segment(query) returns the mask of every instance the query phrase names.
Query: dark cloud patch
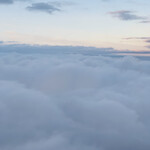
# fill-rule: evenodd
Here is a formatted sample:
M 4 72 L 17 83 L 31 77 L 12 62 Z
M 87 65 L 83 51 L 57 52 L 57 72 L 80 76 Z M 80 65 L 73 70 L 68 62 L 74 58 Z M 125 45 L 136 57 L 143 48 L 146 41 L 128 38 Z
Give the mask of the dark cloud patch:
M 0 4 L 14 4 L 12 3 L 19 1 L 20 2 L 31 1 L 29 0 L 0 0 Z
M 12 0 L 0 0 L 0 4 L 11 4 L 15 1 Z
M 139 23 L 150 23 L 150 20 L 144 20 Z
M 134 13 L 133 11 L 121 10 L 122 11 L 117 11 L 109 12 L 109 14 L 110 14 L 114 17 L 118 18 L 118 19 L 127 21 L 132 20 L 142 20 L 147 18 L 140 16 L 139 16 L 135 14 Z
M 29 5 L 26 9 L 30 11 L 34 11 L 45 12 L 51 14 L 54 12 L 59 11 L 61 11 L 60 7 L 59 7 L 57 2 L 57 5 L 53 3 L 44 3 L 40 2 L 42 3 L 33 3 L 30 7 Z
M 110 15 L 121 20 L 127 21 L 138 20 L 139 20 L 139 23 L 150 23 L 149 18 L 145 16 L 140 16 L 135 14 L 135 12 L 126 10 L 120 10 L 122 11 L 117 11 L 109 12 Z

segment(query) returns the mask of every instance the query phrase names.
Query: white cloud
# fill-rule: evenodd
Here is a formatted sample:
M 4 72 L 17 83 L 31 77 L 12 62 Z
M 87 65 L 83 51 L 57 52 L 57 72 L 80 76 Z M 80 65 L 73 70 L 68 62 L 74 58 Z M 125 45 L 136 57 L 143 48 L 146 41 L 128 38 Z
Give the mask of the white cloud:
M 105 57 L 101 55 L 88 55 L 82 51 L 75 53 L 70 48 L 70 53 L 63 48 L 63 53 L 57 53 L 54 51 L 50 53 L 42 53 L 42 49 L 38 52 L 30 53 L 25 50 L 21 52 L 7 52 L 1 51 L 0 56 L 0 137 L 0 149 L 3 150 L 61 150 L 121 150 L 150 150 L 149 140 L 150 136 L 150 122 L 149 118 L 150 112 L 149 106 L 150 88 L 150 61 L 145 61 L 132 57 Z

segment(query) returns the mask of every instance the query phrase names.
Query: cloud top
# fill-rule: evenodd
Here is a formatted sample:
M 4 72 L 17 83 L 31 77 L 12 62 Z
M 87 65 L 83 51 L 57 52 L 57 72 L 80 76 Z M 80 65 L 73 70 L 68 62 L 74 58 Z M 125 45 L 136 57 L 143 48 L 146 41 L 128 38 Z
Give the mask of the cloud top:
M 1 47 L 0 56 L 0 107 L 0 149 L 5 150 L 61 150 L 84 150 L 121 150 L 150 150 L 150 145 L 149 141 L 150 135 L 150 122 L 149 118 L 150 112 L 149 106 L 150 88 L 150 61 L 143 61 L 133 57 L 105 57 L 101 55 L 96 55 L 96 51 L 89 54 L 79 51 L 75 54 L 71 47 L 67 50 L 63 49 L 63 53 L 56 52 L 56 49 L 49 53 L 44 53 L 42 46 L 40 50 L 30 53 L 29 47 L 24 47 L 21 53 L 14 50 L 8 51 L 5 47 Z

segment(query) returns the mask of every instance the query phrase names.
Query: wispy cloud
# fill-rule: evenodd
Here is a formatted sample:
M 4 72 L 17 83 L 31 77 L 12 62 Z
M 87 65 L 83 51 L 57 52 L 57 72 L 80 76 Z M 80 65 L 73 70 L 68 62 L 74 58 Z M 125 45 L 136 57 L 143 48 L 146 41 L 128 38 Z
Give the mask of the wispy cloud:
M 150 23 L 150 20 L 144 20 L 139 23 Z
M 112 16 L 117 18 L 121 20 L 138 20 L 145 19 L 145 17 L 142 17 L 134 14 L 134 12 L 125 10 L 120 10 L 122 11 L 116 11 L 110 12 L 108 13 L 112 15 Z
M 126 40 L 144 40 L 144 42 L 150 43 L 150 37 L 130 37 L 128 38 L 123 38 Z
M 136 15 L 134 11 L 122 10 L 118 11 L 115 11 L 109 12 L 109 14 L 116 18 L 120 19 L 121 20 L 127 21 L 138 20 L 141 22 L 139 23 L 150 23 L 150 20 L 149 22 L 148 17 L 137 15 Z
M 147 46 L 145 47 L 149 49 L 150 49 L 150 45 L 149 45 Z
M 130 37 L 126 38 L 123 38 L 127 40 L 138 39 L 145 39 L 143 40 L 148 39 L 150 39 L 150 37 Z
M 146 43 L 150 43 L 150 37 L 127 37 L 129 38 L 124 38 L 124 40 L 140 40 Z M 148 46 L 144 46 L 147 48 L 150 48 L 149 44 Z
M 150 43 L 150 39 L 148 40 L 147 40 L 144 42 Z
M 53 3 L 46 3 L 40 2 L 42 3 L 33 3 L 30 7 L 29 5 L 26 9 L 30 11 L 36 11 L 45 12 L 51 14 L 56 11 L 61 11 L 60 6 L 59 6 L 57 2 L 57 4 Z

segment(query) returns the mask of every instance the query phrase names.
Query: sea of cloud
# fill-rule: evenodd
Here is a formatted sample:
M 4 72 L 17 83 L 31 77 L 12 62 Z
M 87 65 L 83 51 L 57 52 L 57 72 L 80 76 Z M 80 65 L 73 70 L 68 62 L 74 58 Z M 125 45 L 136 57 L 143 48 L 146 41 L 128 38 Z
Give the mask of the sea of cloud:
M 142 60 L 131 56 L 121 57 L 108 57 L 100 55 L 87 55 L 79 52 L 77 53 L 44 53 L 40 52 L 34 53 L 0 52 L 0 150 L 150 150 L 150 88 L 150 61 Z

